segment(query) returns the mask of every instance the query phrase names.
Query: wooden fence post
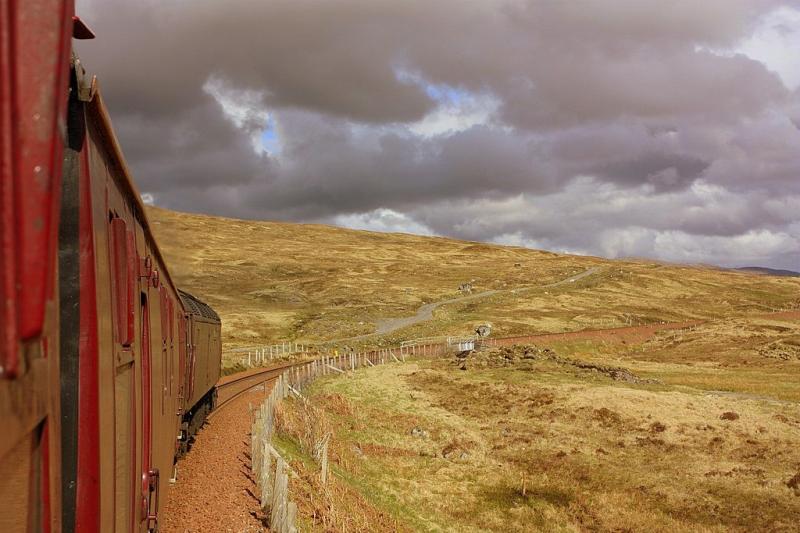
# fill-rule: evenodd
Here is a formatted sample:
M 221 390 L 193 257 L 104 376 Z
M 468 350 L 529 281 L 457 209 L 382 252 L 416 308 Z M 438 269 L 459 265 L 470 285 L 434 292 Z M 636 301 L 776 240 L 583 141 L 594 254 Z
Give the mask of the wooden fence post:
M 327 480 L 328 466 L 328 445 L 329 439 L 326 437 L 324 441 L 320 455 L 321 473 L 321 481 L 324 486 Z
M 285 488 L 283 480 L 284 479 L 285 461 L 279 456 L 276 461 L 276 470 L 274 480 L 274 486 L 272 494 L 271 516 L 270 523 L 271 528 L 274 528 L 280 532 L 280 521 L 283 509 L 285 498 Z

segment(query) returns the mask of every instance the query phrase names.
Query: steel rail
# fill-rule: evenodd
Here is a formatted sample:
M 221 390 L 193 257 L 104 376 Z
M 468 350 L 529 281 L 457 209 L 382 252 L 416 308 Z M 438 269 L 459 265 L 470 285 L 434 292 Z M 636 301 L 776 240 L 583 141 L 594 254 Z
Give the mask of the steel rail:
M 266 368 L 261 368 L 242 372 L 222 377 L 215 386 L 217 391 L 217 404 L 211 413 L 206 418 L 211 419 L 233 400 L 248 391 L 260 385 L 265 384 L 276 379 L 286 370 L 300 364 L 305 363 L 305 361 L 299 361 Z

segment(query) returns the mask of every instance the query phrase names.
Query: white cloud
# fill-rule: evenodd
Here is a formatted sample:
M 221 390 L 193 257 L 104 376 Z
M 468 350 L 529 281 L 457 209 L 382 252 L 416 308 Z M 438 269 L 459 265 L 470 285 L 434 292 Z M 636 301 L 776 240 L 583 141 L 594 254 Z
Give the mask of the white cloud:
M 499 106 L 498 100 L 490 95 L 479 95 L 467 94 L 458 100 L 441 103 L 436 109 L 417 122 L 409 125 L 409 130 L 413 133 L 422 137 L 431 137 L 463 131 L 475 126 L 488 124 Z
M 736 50 L 765 64 L 768 68 L 779 75 L 787 87 L 794 89 L 800 87 L 800 10 L 785 6 L 772 11 L 761 19 L 753 35 Z
M 739 264 L 763 263 L 764 258 L 785 253 L 796 253 L 800 251 L 800 241 L 785 232 L 774 232 L 770 230 L 752 230 L 742 234 L 729 237 L 723 236 L 697 236 L 678 231 L 657 232 L 652 238 L 653 250 L 657 256 L 670 260 L 679 261 L 706 262 L 718 264 L 731 260 Z
M 496 244 L 511 246 L 515 246 L 539 250 L 545 250 L 559 253 L 577 255 L 591 255 L 588 251 L 584 249 L 559 246 L 561 245 L 548 239 L 531 239 L 521 232 L 515 232 L 513 233 L 505 233 L 494 238 L 490 241 Z
M 765 194 L 754 194 L 744 197 L 719 185 L 699 180 L 686 190 L 654 195 L 648 185 L 626 189 L 580 177 L 562 191 L 544 196 L 523 195 L 497 200 L 487 199 L 444 202 L 416 209 L 413 216 L 437 232 L 474 240 L 490 240 L 496 243 L 584 255 L 600 255 L 613 258 L 636 256 L 677 262 L 734 265 L 769 265 L 797 269 L 800 256 L 800 223 L 794 223 L 800 196 L 790 194 L 778 200 Z
M 782 6 L 764 15 L 757 21 L 753 33 L 735 47 L 728 49 L 712 49 L 702 46 L 695 47 L 699 50 L 706 50 L 721 56 L 731 57 L 737 54 L 742 54 L 765 65 L 768 69 L 777 74 L 788 88 L 793 89 L 800 87 L 800 10 L 787 6 Z
M 429 227 L 414 220 L 409 216 L 391 209 L 381 208 L 366 213 L 362 213 L 336 216 L 333 220 L 333 224 L 347 228 L 381 232 L 402 233 L 406 233 L 422 235 L 436 235 Z
M 728 236 L 714 236 L 693 235 L 683 231 L 671 230 L 658 230 L 642 227 L 628 227 L 602 230 L 599 240 L 602 253 L 609 257 L 652 257 L 673 262 L 721 264 L 733 263 L 739 265 L 763 264 L 765 258 L 785 254 L 797 254 L 800 250 L 800 241 L 783 231 L 753 230 L 738 235 Z
M 437 102 L 437 107 L 420 120 L 408 125 L 408 129 L 411 133 L 426 138 L 451 134 L 466 130 L 474 126 L 489 124 L 501 104 L 500 100 L 490 93 L 475 93 L 462 88 L 454 87 L 444 84 L 436 84 L 428 81 L 420 74 L 399 68 L 394 70 L 398 79 L 404 83 L 416 85 L 423 89 L 430 98 Z
M 274 118 L 262 104 L 264 91 L 243 90 L 234 88 L 221 79 L 214 77 L 210 77 L 203 86 L 203 91 L 214 98 L 221 108 L 225 116 L 238 128 L 249 132 L 254 151 L 258 153 L 274 153 L 279 151 L 277 137 L 278 133 Z M 270 132 L 269 139 L 265 138 L 265 132 Z

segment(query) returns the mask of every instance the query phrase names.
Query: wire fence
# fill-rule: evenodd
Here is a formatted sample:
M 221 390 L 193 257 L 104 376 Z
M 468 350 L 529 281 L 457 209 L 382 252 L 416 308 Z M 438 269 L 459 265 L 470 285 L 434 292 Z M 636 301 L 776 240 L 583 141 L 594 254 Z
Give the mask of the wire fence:
M 354 355 L 358 358 L 367 355 L 388 358 L 404 358 L 410 356 L 428 356 L 435 352 L 440 344 L 451 346 L 453 337 L 441 337 L 432 342 L 428 339 L 405 341 L 398 346 L 371 350 L 358 350 L 346 347 L 342 348 L 304 343 L 298 343 L 288 342 L 270 345 L 258 348 L 229 350 L 224 352 L 224 358 L 229 361 L 237 363 L 246 368 L 259 367 L 276 360 L 298 355 L 313 355 L 328 359 Z M 327 352 L 320 355 L 323 351 Z
M 323 355 L 314 360 L 298 364 L 284 371 L 277 379 L 268 397 L 255 413 L 255 418 L 251 428 L 251 466 L 256 482 L 261 508 L 269 522 L 270 530 L 282 533 L 296 533 L 296 504 L 291 501 L 289 493 L 289 477 L 292 469 L 272 444 L 275 428 L 275 409 L 281 401 L 291 394 L 301 397 L 304 389 L 318 377 L 333 374 L 343 374 L 362 368 L 391 363 L 402 363 L 409 357 L 438 357 L 453 350 L 452 345 L 437 343 L 407 347 L 389 348 L 335 355 Z M 321 479 L 324 485 L 327 478 L 327 441 L 320 446 Z
M 288 464 L 272 445 L 272 438 L 274 434 L 274 412 L 277 405 L 288 393 L 285 374 L 279 377 L 268 397 L 256 412 L 256 416 L 251 429 L 251 466 L 255 479 L 262 510 L 268 518 L 270 530 L 281 533 L 294 533 L 297 509 L 296 504 L 290 501 L 288 491 Z
M 265 363 L 275 360 L 298 354 L 307 353 L 312 349 L 314 345 L 292 341 L 285 341 L 280 343 L 231 349 L 224 352 L 228 359 L 237 362 L 246 367 L 261 366 Z

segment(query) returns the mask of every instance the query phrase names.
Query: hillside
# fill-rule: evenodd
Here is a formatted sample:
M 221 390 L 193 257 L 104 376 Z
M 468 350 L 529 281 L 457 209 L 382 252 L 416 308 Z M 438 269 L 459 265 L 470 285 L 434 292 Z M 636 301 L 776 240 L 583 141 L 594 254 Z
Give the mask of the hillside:
M 299 531 L 335 530 L 372 531 L 375 523 L 389 523 L 396 531 L 794 531 L 800 515 L 800 458 L 796 444 L 800 436 L 800 279 L 643 260 L 616 261 L 446 239 L 356 231 L 324 226 L 233 220 L 152 209 L 149 216 L 177 283 L 214 306 L 222 316 L 227 347 L 291 339 L 318 341 L 347 338 L 338 345 L 374 344 L 435 335 L 470 333 L 477 324 L 491 322 L 494 336 L 572 331 L 576 334 L 531 338 L 517 344 L 432 359 L 419 358 L 323 377 L 279 410 L 275 445 L 297 473 L 290 481 L 290 492 L 297 503 Z M 322 486 L 314 436 L 329 439 L 331 481 Z M 656 324 L 617 332 L 579 331 L 639 324 Z M 700 323 L 670 329 L 659 323 L 702 319 Z M 459 293 L 459 284 L 472 282 L 473 294 Z
M 468 334 L 480 323 L 491 322 L 495 335 L 564 331 L 588 328 L 701 318 L 731 317 L 797 306 L 800 301 L 800 280 L 639 260 L 615 261 L 441 238 L 359 231 L 319 225 L 246 221 L 174 212 L 153 207 L 147 212 L 177 284 L 211 304 L 222 315 L 224 341 L 228 348 L 283 340 L 322 341 L 372 334 L 387 319 L 414 316 L 422 305 L 459 297 L 458 285 L 471 281 L 474 295 L 487 291 L 498 292 L 435 308 L 432 319 L 390 333 L 382 337 L 391 340 L 446 334 Z M 570 283 L 569 278 L 591 269 L 591 274 Z M 367 337 L 360 342 L 377 342 L 378 337 Z
M 741 271 L 754 273 L 768 275 L 777 276 L 800 277 L 800 272 L 790 270 L 769 268 L 765 267 L 750 266 L 748 267 L 742 267 L 735 269 Z

